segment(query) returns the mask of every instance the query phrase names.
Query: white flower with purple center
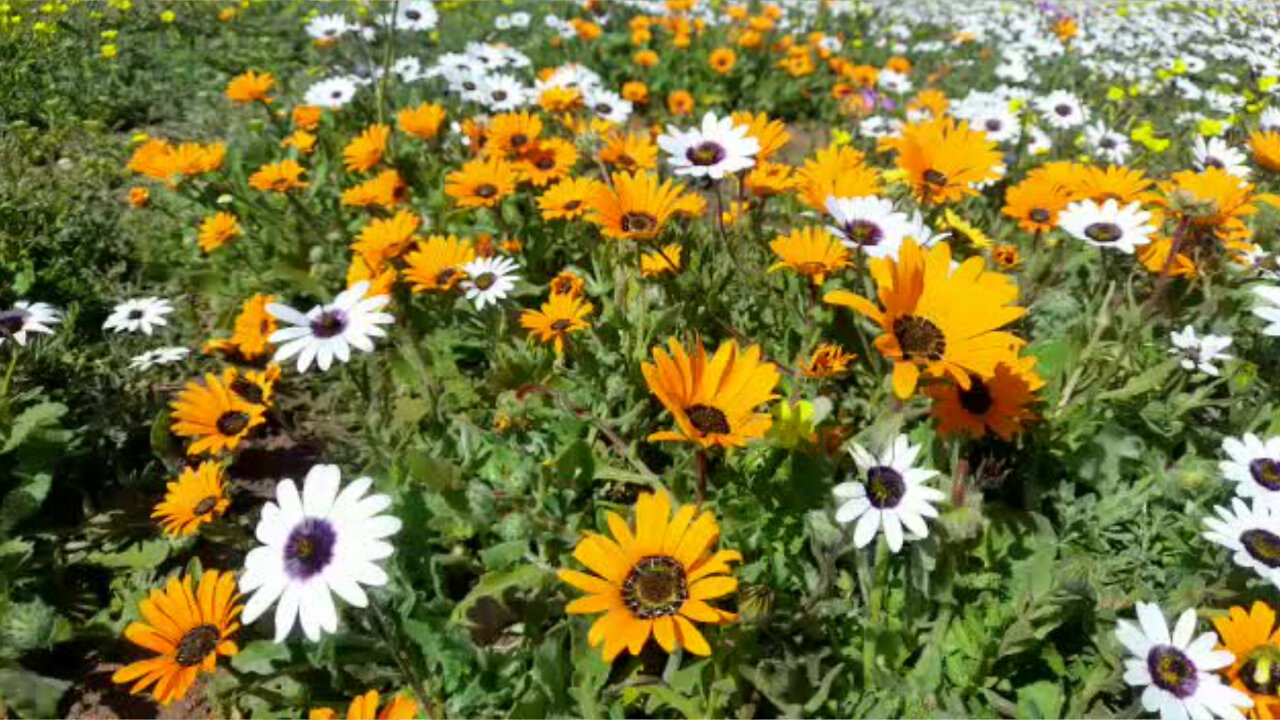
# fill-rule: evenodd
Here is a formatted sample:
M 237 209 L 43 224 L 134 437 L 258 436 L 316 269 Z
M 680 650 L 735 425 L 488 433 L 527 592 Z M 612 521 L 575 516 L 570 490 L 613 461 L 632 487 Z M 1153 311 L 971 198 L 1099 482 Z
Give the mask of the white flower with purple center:
M 1215 137 L 1207 140 L 1203 137 L 1197 136 L 1192 149 L 1193 160 L 1196 168 L 1202 171 L 1212 167 L 1219 168 L 1234 176 L 1244 179 L 1249 177 L 1251 171 L 1247 164 L 1247 160 L 1243 152 L 1228 145 L 1223 139 Z
M 709 112 L 704 115 L 701 126 L 687 131 L 669 126 L 667 132 L 658 137 L 657 143 L 667 154 L 667 160 L 675 174 L 716 179 L 753 167 L 760 148 L 758 140 L 748 134 L 748 127 L 735 124 L 732 117 L 717 118 L 714 113 Z
M 342 15 L 331 14 L 318 16 L 310 20 L 305 27 L 307 34 L 315 40 L 332 42 L 353 28 Z
M 156 297 L 145 297 L 130 300 L 117 304 L 103 325 L 103 329 L 112 330 L 117 333 L 124 332 L 141 332 L 150 336 L 154 329 L 168 324 L 167 316 L 172 313 L 174 308 L 169 300 Z
M 155 366 L 172 364 L 186 358 L 191 353 L 188 348 L 180 346 L 158 348 L 147 351 L 131 358 L 129 365 L 130 369 L 145 370 Z
M 1228 437 L 1223 440 L 1222 449 L 1229 459 L 1219 462 L 1219 469 L 1225 479 L 1236 484 L 1235 493 L 1244 498 L 1265 497 L 1271 500 L 1280 500 L 1280 437 L 1268 437 L 1263 439 L 1252 433 L 1246 433 L 1241 438 Z
M 431 0 L 407 0 L 393 4 L 394 11 L 378 18 L 383 27 L 406 31 L 422 31 L 434 29 L 438 22 L 439 16 Z
M 1088 110 L 1077 96 L 1065 91 L 1054 91 L 1043 97 L 1035 99 L 1033 103 L 1044 122 L 1052 128 L 1059 130 L 1065 130 L 1079 126 L 1088 121 Z
M 1140 204 L 1136 202 L 1121 207 L 1114 199 L 1108 199 L 1100 205 L 1091 199 L 1071 203 L 1060 213 L 1058 222 L 1060 229 L 1074 237 L 1096 247 L 1115 250 L 1127 254 L 1133 254 L 1137 247 L 1148 243 L 1155 228 L 1150 224 L 1151 214 L 1142 210 Z
M 370 353 L 374 347 L 372 337 L 385 337 L 386 331 L 379 326 L 394 322 L 394 316 L 378 311 L 391 300 L 388 295 L 366 296 L 369 285 L 368 281 L 363 281 L 340 293 L 330 304 L 314 306 L 306 315 L 291 307 L 278 303 L 271 303 L 266 306 L 266 312 L 288 325 L 275 331 L 268 340 L 279 347 L 273 359 L 277 363 L 297 356 L 297 370 L 304 373 L 314 363 L 323 371 L 328 370 L 335 358 L 344 363 L 349 361 L 351 347 Z
M 854 545 L 859 548 L 868 546 L 882 529 L 890 551 L 897 553 L 901 549 L 905 540 L 920 540 L 928 536 L 927 518 L 937 518 L 938 512 L 934 505 L 944 499 L 944 493 L 923 483 L 939 474 L 934 470 L 913 467 L 922 447 L 911 444 L 906 434 L 900 434 L 878 458 L 855 442 L 849 451 L 858 468 L 861 479 L 842 483 L 832 488 L 839 505 L 834 519 L 843 525 L 857 521 L 854 532 Z
M 28 333 L 53 334 L 51 326 L 62 321 L 58 310 L 43 302 L 30 303 L 19 300 L 12 309 L 0 311 L 0 346 L 10 339 L 25 347 Z
M 1171 635 L 1164 614 L 1156 604 L 1138 602 L 1136 607 L 1138 623 L 1122 620 L 1117 621 L 1116 637 L 1133 656 L 1125 660 L 1124 681 L 1132 686 L 1144 688 L 1140 699 L 1147 712 L 1158 712 L 1163 720 L 1183 720 L 1215 717 L 1243 720 L 1241 710 L 1252 707 L 1252 700 L 1245 694 L 1222 683 L 1216 672 L 1231 665 L 1235 659 L 1231 652 L 1214 649 L 1219 640 L 1214 632 L 1205 632 L 1193 638 L 1196 627 L 1196 611 L 1189 608 L 1180 616 Z
M 847 198 L 831 196 L 826 199 L 825 206 L 833 224 L 827 225 L 827 229 L 850 250 L 874 258 L 896 257 L 905 238 L 912 237 L 923 243 L 922 239 L 915 237 L 919 230 L 912 218 L 905 213 L 896 210 L 892 201 L 874 196 Z
M 319 81 L 311 85 L 304 94 L 304 104 L 328 109 L 341 108 L 351 101 L 358 89 L 357 83 L 349 76 L 331 78 Z
M 393 547 L 385 539 L 401 530 L 400 519 L 381 513 L 392 503 L 388 495 L 367 494 L 373 483 L 369 477 L 360 477 L 340 491 L 341 473 L 336 465 L 316 465 L 307 474 L 301 494 L 291 479 L 282 480 L 276 487 L 276 501 L 265 503 L 255 533 L 262 545 L 249 552 L 239 584 L 240 592 L 252 594 L 245 605 L 243 621 L 250 624 L 275 603 L 275 642 L 284 641 L 297 621 L 308 639 L 318 641 L 323 633 L 337 631 L 338 614 L 332 594 L 357 607 L 365 607 L 369 601 L 362 586 L 383 586 L 389 578 L 378 562 L 392 555 Z
M 1231 507 L 1218 506 L 1214 508 L 1217 517 L 1207 517 L 1204 524 L 1210 529 L 1203 533 L 1204 537 L 1232 551 L 1232 560 L 1238 566 L 1253 570 L 1262 578 L 1280 588 L 1280 509 L 1271 498 L 1255 497 L 1251 506 L 1237 497 L 1232 499 Z

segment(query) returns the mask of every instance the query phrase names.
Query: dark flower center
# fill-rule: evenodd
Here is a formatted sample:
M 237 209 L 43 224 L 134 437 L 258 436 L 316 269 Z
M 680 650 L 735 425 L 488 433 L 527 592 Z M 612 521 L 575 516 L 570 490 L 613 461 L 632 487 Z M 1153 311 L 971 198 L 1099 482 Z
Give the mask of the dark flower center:
M 1047 223 L 1051 218 L 1051 214 L 1048 210 L 1041 208 L 1035 208 L 1028 214 L 1031 220 L 1037 223 Z
M 458 273 L 457 268 L 446 268 L 437 274 L 435 281 L 437 285 L 442 286 L 448 285 Z
M 572 211 L 577 209 L 582 206 L 582 201 L 574 199 L 568 202 L 563 205 L 563 210 L 568 211 Z
M 411 21 L 415 21 L 419 20 L 423 17 L 420 12 L 416 10 L 409 10 L 405 12 L 405 17 Z
M 492 91 L 491 95 L 492 99 L 497 102 L 501 102 L 507 99 L 508 95 L 506 91 L 502 90 Z
M 215 652 L 221 634 L 216 626 L 209 624 L 204 624 L 187 631 L 182 637 L 178 645 L 175 655 L 175 662 L 184 667 L 190 667 L 200 664 L 210 653 Z
M 467 80 L 469 81 L 463 81 L 462 85 L 463 89 L 469 91 L 474 91 L 477 87 L 476 82 Z
M 1239 674 L 1240 680 L 1250 692 L 1261 695 L 1276 695 L 1280 687 L 1280 651 L 1270 645 L 1264 645 L 1251 653 L 1240 669 Z
M 1069 116 L 1073 113 L 1073 109 L 1070 105 L 1066 104 L 1060 104 L 1054 107 L 1054 111 L 1060 116 L 1065 117 Z
M 1271 491 L 1280 490 L 1280 460 L 1265 458 L 1258 458 L 1251 461 L 1249 465 L 1250 474 L 1254 481 Z
M 1100 222 L 1094 223 L 1085 228 L 1084 233 L 1088 238 L 1095 242 L 1107 244 L 1115 242 L 1123 236 L 1123 231 L 1118 225 L 1111 223 Z
M 724 412 L 714 407 L 699 404 L 695 404 L 688 409 L 687 414 L 692 425 L 703 435 L 718 434 L 727 434 L 731 432 L 731 427 Z
M 144 312 L 139 309 L 131 309 L 127 315 L 127 319 L 132 320 L 140 320 L 144 316 Z
M 555 158 L 550 155 L 541 155 L 534 163 L 536 168 L 542 171 L 549 171 L 556 167 Z
M 878 509 L 894 508 L 900 503 L 905 493 L 906 488 L 904 480 L 901 474 L 889 466 L 876 466 L 868 470 L 865 485 L 868 500 L 872 506 Z
M 716 143 L 708 141 L 704 141 L 698 145 L 689 149 L 686 153 L 687 159 L 695 165 L 702 166 L 712 166 L 722 161 L 726 156 L 726 152 L 722 146 Z
M 230 437 L 238 435 L 245 430 L 250 421 L 250 416 L 244 412 L 236 411 L 230 411 L 222 414 L 215 423 L 216 428 L 221 435 Z
M 1205 158 L 1204 163 L 1205 167 L 1211 167 L 1221 169 L 1225 169 L 1225 164 L 1220 159 L 1210 156 Z
M 624 232 L 642 234 L 653 232 L 657 228 L 658 224 L 657 219 L 653 216 L 649 214 L 640 212 L 632 212 L 624 214 L 621 220 L 621 228 Z
M 612 106 L 606 103 L 599 103 L 594 106 L 594 110 L 599 114 L 606 115 L 610 114 L 613 110 Z
M 260 405 L 264 404 L 265 395 L 262 387 L 246 378 L 238 377 L 230 385 L 231 390 L 245 400 L 251 403 Z
M 1099 147 L 1103 149 L 1113 149 L 1116 147 L 1116 143 L 1114 139 L 1109 137 L 1102 139 L 1099 143 Z
M 923 180 L 928 184 L 942 187 L 948 185 L 948 179 L 946 175 L 936 169 L 930 168 L 923 173 Z
M 474 194 L 478 197 L 485 199 L 491 198 L 497 195 L 498 189 L 495 185 L 487 183 L 477 186 L 474 192 Z
M 1252 528 L 1241 533 L 1239 540 L 1241 544 L 1251 557 L 1269 568 L 1280 567 L 1280 536 L 1260 528 Z
M 1185 698 L 1193 695 L 1198 685 L 1197 670 L 1194 664 L 1184 652 L 1172 646 L 1162 645 L 1154 648 L 1149 652 L 1147 660 L 1149 672 L 1155 685 L 1179 698 Z
M 518 133 L 513 135 L 510 141 L 511 146 L 515 148 L 521 147 L 527 143 L 529 139 L 524 133 Z
M 200 501 L 195 507 L 192 514 L 199 516 L 205 515 L 213 511 L 219 502 L 219 496 L 208 496 Z
M 559 319 L 551 323 L 550 327 L 554 332 L 562 333 L 569 329 L 572 324 L 570 320 L 566 319 Z
M 330 95 L 331 99 L 338 99 L 342 97 L 342 91 L 336 89 L 332 91 Z
M 987 131 L 996 132 L 1002 128 L 1002 122 L 997 119 L 993 118 L 985 121 L 985 127 Z
M 687 578 L 683 566 L 673 558 L 666 556 L 647 556 L 638 561 L 631 570 L 622 584 L 621 593 L 623 601 L 632 614 L 641 619 L 646 619 L 674 615 L 689 597 Z
M 940 361 L 944 355 L 946 350 L 946 339 L 940 329 L 930 321 L 921 317 L 909 315 L 897 318 L 893 324 L 893 333 L 897 340 L 904 356 L 908 360 L 919 360 Z
M 474 286 L 480 290 L 487 290 L 495 284 L 497 278 L 495 274 L 491 272 L 485 272 L 476 277 L 473 282 Z
M 312 334 L 317 338 L 325 339 L 339 335 L 344 331 L 347 321 L 346 314 L 339 310 L 327 310 L 320 313 L 311 323 Z
M 20 309 L 13 309 L 0 312 L 0 331 L 5 335 L 11 335 L 20 331 L 23 327 L 28 313 Z
M 292 578 L 307 579 L 323 571 L 333 558 L 337 535 L 332 525 L 323 519 L 305 518 L 291 532 L 285 544 L 284 557 L 286 571 Z
M 843 232 L 850 241 L 860 246 L 876 246 L 884 237 L 884 233 L 880 226 L 871 221 L 863 219 L 857 219 L 846 223 L 843 227 Z
M 969 389 L 960 389 L 958 393 L 961 406 L 968 412 L 977 416 L 983 416 L 993 406 L 993 399 L 988 388 L 980 378 L 971 378 L 971 383 Z

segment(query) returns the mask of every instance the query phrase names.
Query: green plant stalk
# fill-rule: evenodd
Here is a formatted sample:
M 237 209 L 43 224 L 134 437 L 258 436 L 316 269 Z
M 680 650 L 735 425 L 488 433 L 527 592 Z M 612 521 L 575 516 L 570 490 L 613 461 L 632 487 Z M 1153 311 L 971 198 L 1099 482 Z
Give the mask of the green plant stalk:
M 869 626 L 863 637 L 863 688 L 864 692 L 870 689 L 873 683 L 873 673 L 876 651 L 876 640 L 882 623 L 883 609 L 889 574 L 888 546 L 886 541 L 882 535 L 877 538 L 874 567 L 874 578 L 869 607 Z

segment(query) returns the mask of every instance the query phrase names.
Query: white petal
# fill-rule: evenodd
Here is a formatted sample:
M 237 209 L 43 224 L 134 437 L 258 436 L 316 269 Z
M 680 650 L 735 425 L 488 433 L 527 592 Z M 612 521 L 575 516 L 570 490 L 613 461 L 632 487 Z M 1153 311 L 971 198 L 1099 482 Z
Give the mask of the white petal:
M 303 509 L 307 517 L 322 518 L 328 517 L 338 491 L 341 479 L 341 473 L 337 465 L 316 465 L 311 468 L 306 477 L 303 492 Z
M 276 634 L 274 642 L 279 643 L 286 639 L 296 620 L 299 612 L 300 598 L 303 589 L 296 583 L 289 583 L 285 588 L 276 606 L 275 621 Z
M 861 516 L 855 529 L 854 540 L 855 547 L 861 548 L 866 547 L 875 537 L 880 525 L 880 519 L 881 513 L 878 509 L 871 508 Z

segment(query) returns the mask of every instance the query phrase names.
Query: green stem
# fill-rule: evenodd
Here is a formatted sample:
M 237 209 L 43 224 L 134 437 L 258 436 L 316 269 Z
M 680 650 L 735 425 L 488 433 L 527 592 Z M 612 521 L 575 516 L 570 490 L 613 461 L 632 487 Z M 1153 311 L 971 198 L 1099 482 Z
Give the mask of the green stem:
M 873 686 L 876 649 L 876 643 L 882 624 L 883 608 L 888 582 L 889 567 L 887 542 L 883 536 L 878 536 L 875 551 L 874 578 L 869 607 L 868 627 L 864 633 L 863 652 L 863 692 L 867 691 Z

